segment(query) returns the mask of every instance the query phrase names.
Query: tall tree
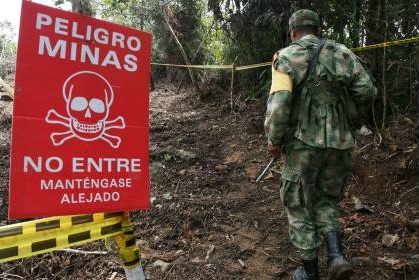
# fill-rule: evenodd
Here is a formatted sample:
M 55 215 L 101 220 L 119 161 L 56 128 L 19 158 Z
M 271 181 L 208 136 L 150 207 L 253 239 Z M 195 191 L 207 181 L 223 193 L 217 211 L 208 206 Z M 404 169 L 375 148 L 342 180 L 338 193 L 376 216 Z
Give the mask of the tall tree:
M 85 15 L 90 16 L 94 15 L 93 14 L 93 12 L 92 7 L 90 1 L 86 0 L 71 0 L 72 7 L 72 11 L 75 12 Z
M 416 84 L 417 86 L 417 121 L 416 136 L 419 142 L 419 66 L 418 69 L 416 70 L 417 76 Z M 417 18 L 417 22 L 416 29 L 418 35 L 419 33 L 419 3 L 417 2 L 416 1 L 416 6 L 417 14 L 416 12 Z M 417 64 L 419 65 L 419 51 L 418 54 L 418 62 Z

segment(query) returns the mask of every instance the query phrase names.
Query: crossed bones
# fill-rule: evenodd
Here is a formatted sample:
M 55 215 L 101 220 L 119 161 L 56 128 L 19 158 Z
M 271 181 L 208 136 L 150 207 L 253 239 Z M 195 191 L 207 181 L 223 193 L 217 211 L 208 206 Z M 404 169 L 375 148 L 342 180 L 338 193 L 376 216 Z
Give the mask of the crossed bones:
M 120 116 L 113 120 L 109 121 L 101 121 L 103 126 L 101 134 L 97 137 L 93 138 L 83 138 L 77 135 L 74 131 L 72 125 L 73 118 L 63 116 L 58 113 L 53 109 L 49 110 L 46 118 L 46 122 L 52 124 L 59 124 L 64 126 L 68 128 L 68 131 L 64 132 L 55 132 L 50 135 L 52 141 L 55 146 L 60 146 L 66 141 L 74 137 L 87 141 L 93 141 L 100 138 L 110 144 L 110 146 L 114 148 L 118 148 L 121 142 L 121 138 L 117 136 L 113 136 L 105 132 L 111 129 L 121 129 L 125 128 L 124 117 Z

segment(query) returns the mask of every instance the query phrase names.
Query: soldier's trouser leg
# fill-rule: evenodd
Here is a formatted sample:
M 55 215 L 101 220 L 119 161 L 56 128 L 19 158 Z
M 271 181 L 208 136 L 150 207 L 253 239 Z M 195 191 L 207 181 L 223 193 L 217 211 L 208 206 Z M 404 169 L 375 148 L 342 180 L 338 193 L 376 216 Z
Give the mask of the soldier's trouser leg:
M 337 205 L 341 200 L 344 194 L 346 180 L 352 168 L 352 161 L 351 152 L 348 150 L 340 150 L 328 149 L 327 155 L 321 168 L 317 180 L 313 210 L 315 218 L 315 223 L 319 234 L 323 236 L 329 232 L 340 232 L 339 214 Z
M 280 192 L 282 201 L 288 218 L 289 226 L 289 233 L 291 241 L 299 250 L 302 259 L 313 259 L 317 253 L 317 249 L 321 244 L 321 239 L 317 232 L 316 228 L 315 221 L 311 207 L 307 207 L 307 197 L 311 202 L 313 197 L 308 197 L 307 186 L 314 190 L 316 180 L 320 165 L 318 161 L 322 154 L 316 152 L 317 149 L 309 146 L 298 140 L 294 139 L 290 144 L 287 149 L 284 167 L 282 173 L 282 184 Z
M 283 180 L 281 190 L 282 195 L 285 206 L 285 211 L 287 215 L 289 226 L 289 234 L 291 242 L 299 249 L 299 253 L 302 259 L 309 260 L 317 257 L 317 249 L 321 244 L 321 238 L 317 233 L 314 220 L 305 207 L 304 203 L 301 203 L 302 195 L 301 186 L 299 182 L 294 182 Z
M 349 279 L 354 272 L 352 266 L 345 258 L 343 254 L 340 238 L 340 225 L 338 220 L 339 216 L 337 204 L 343 196 L 345 187 L 346 179 L 352 167 L 351 151 L 329 149 L 323 165 L 319 173 L 318 180 L 316 186 L 316 195 L 315 204 L 313 208 L 317 230 L 319 234 L 325 237 L 328 257 L 328 280 L 344 280 Z
M 285 205 L 286 205 L 285 210 L 288 218 L 289 228 L 289 233 L 291 241 L 298 249 L 300 257 L 302 260 L 303 266 L 296 269 L 293 274 L 293 280 L 319 280 L 318 269 L 318 263 L 317 252 L 322 240 L 317 233 L 313 217 L 306 208 L 301 199 L 301 186 L 300 182 L 294 182 L 283 180 L 281 190 L 281 196 Z
M 350 151 L 345 150 L 327 149 L 323 149 L 311 147 L 298 140 L 294 139 L 289 146 L 287 153 L 282 175 L 283 181 L 281 188 L 281 197 L 285 207 L 289 223 L 289 231 L 291 242 L 298 248 L 303 259 L 310 259 L 316 254 L 317 250 L 321 243 L 321 236 L 327 232 L 332 230 L 336 231 L 340 230 L 338 218 L 339 214 L 337 208 L 337 204 L 343 195 L 344 183 L 352 165 Z

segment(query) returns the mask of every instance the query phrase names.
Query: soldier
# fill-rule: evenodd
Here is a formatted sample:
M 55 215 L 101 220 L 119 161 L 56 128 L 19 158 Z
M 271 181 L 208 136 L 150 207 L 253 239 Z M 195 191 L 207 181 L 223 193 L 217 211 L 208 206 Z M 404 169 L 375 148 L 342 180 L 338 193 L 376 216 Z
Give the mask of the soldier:
M 354 145 L 354 137 L 351 131 L 351 124 L 356 116 L 356 110 L 365 111 L 363 106 L 373 100 L 376 95 L 376 90 L 356 55 L 343 45 L 330 40 L 319 39 L 320 25 L 318 14 L 310 10 L 305 9 L 294 12 L 289 21 L 290 33 L 292 43 L 288 47 L 279 51 L 274 55 L 272 67 L 272 84 L 267 105 L 265 124 L 265 131 L 268 138 L 268 151 L 278 159 L 284 152 L 285 162 L 282 173 L 282 182 L 280 193 L 289 222 L 289 234 L 291 241 L 298 249 L 303 265 L 294 272 L 293 279 L 300 280 L 318 279 L 318 249 L 324 239 L 326 243 L 328 259 L 328 279 L 349 279 L 354 272 L 353 268 L 343 255 L 341 245 L 338 205 L 344 193 L 344 186 L 352 166 L 351 151 Z

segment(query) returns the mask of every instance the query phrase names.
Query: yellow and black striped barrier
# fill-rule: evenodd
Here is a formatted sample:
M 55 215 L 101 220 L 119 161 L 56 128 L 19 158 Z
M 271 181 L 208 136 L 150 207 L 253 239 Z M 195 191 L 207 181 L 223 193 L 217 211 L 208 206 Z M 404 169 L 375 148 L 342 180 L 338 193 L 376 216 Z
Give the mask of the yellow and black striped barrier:
M 0 262 L 4 262 L 27 257 L 85 243 L 112 236 L 119 235 L 123 232 L 123 224 L 130 223 L 128 213 L 117 212 L 119 213 L 102 213 L 72 216 L 63 216 L 47 218 L 9 225 L 0 227 Z
M 124 217 L 122 221 L 122 234 L 115 236 L 115 239 L 119 249 L 119 253 L 123 263 L 124 267 L 128 269 L 132 269 L 140 264 L 140 255 L 138 246 L 136 245 L 136 241 L 134 235 L 134 230 L 128 212 L 124 212 Z
M 207 69 L 231 69 L 235 71 L 240 71 L 257 68 L 271 66 L 272 62 L 265 62 L 261 63 L 254 64 L 241 66 L 236 66 L 232 64 L 230 65 L 187 65 L 177 64 L 155 63 L 150 63 L 153 65 L 160 66 L 179 67 L 184 68 Z M 412 43 L 419 42 L 419 37 L 412 37 L 412 38 L 397 40 L 380 43 L 361 47 L 351 48 L 352 52 L 358 52 L 372 49 L 389 47 L 391 46 Z

